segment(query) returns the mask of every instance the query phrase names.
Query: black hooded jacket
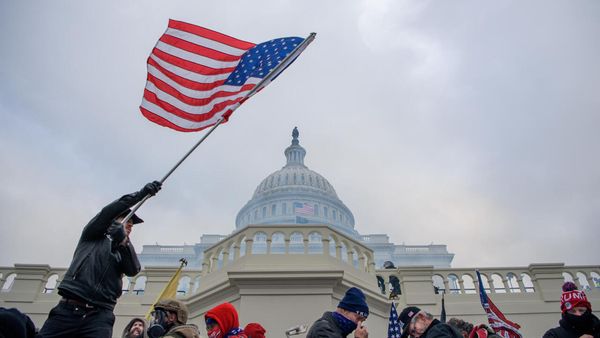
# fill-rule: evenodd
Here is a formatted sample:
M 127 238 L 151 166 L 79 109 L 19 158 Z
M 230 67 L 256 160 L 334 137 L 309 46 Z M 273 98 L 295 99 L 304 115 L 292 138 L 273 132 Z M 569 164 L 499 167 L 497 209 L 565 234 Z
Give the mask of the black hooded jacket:
M 74 253 L 72 261 L 63 279 L 58 287 L 58 293 L 63 297 L 72 298 L 107 309 L 113 310 L 117 300 L 122 295 L 122 275 L 133 276 L 140 272 L 141 267 L 133 246 L 128 239 L 125 246 L 119 245 L 114 250 L 111 240 L 106 236 L 114 220 L 125 211 L 143 199 L 145 195 L 141 192 L 136 192 L 122 197 L 104 207 L 84 228 Z
M 433 321 L 427 329 L 423 334 L 422 337 L 427 338 L 462 338 L 463 336 L 458 331 L 448 324 L 442 323 L 439 320 L 435 319 Z
M 591 327 L 583 332 L 577 330 L 563 317 L 559 322 L 559 326 L 551 329 L 546 332 L 543 336 L 543 338 L 568 338 L 575 337 L 577 338 L 584 334 L 588 334 L 593 336 L 595 338 L 600 338 L 600 320 L 595 315 L 591 314 L 592 318 L 592 323 Z

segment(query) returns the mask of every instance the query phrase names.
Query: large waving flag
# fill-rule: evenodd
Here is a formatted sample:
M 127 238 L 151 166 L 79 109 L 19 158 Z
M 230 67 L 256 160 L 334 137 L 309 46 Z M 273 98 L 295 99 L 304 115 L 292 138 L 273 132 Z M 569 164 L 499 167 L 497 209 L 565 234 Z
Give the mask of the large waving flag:
M 518 330 L 521 326 L 508 320 L 498 308 L 494 304 L 490 298 L 486 295 L 479 270 L 476 270 L 479 284 L 479 291 L 481 303 L 487 315 L 490 326 L 499 336 L 506 338 L 522 338 L 522 336 Z
M 170 20 L 166 31 L 159 40 L 148 59 L 147 66 L 148 70 L 147 81 L 140 109 L 144 116 L 155 123 L 180 131 L 197 131 L 216 124 L 221 118 L 225 122 L 237 107 L 250 97 L 268 84 L 292 63 L 314 38 L 314 33 L 307 38 L 293 37 L 280 38 L 257 44 L 245 41 L 205 28 L 180 21 Z

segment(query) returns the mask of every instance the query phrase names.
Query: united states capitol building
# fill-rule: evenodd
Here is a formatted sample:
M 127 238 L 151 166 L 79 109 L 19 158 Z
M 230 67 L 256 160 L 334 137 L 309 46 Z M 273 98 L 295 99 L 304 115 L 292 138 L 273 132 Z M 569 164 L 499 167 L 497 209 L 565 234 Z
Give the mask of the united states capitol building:
M 370 310 L 367 326 L 371 337 L 386 337 L 390 307 L 393 301 L 399 309 L 409 305 L 417 306 L 436 315 L 440 314 L 443 294 L 448 318 L 458 317 L 473 323 L 488 323 L 477 292 L 479 286 L 474 267 L 452 268 L 453 254 L 443 245 L 397 245 L 384 234 L 359 234 L 352 211 L 341 201 L 329 180 L 304 165 L 306 150 L 299 144 L 299 133 L 295 128 L 290 146 L 285 149 L 286 164 L 259 183 L 251 198 L 240 210 L 235 221 L 235 227 L 230 234 L 202 234 L 199 243 L 192 245 L 144 245 L 139 257 L 145 268 L 133 278 L 123 277 L 123 293 L 115 309 L 116 320 L 112 336 L 120 337 L 122 329 L 131 318 L 144 315 L 173 276 L 182 257 L 190 262 L 179 277 L 177 297 L 186 303 L 190 311 L 189 322 L 197 324 L 205 337 L 203 314 L 221 302 L 230 302 L 239 310 L 240 323 L 259 322 L 267 329 L 267 336 L 284 337 L 286 329 L 302 324 L 309 325 L 326 311 L 334 309 L 349 287 L 358 287 L 364 290 Z M 548 328 L 557 326 L 560 315 L 561 286 L 568 279 L 584 290 L 597 314 L 600 307 L 600 265 L 568 266 L 559 262 L 524 262 L 521 266 L 479 267 L 484 288 L 497 307 L 511 320 L 520 324 L 523 337 L 540 337 Z M 51 267 L 46 264 L 14 264 L 14 266 L 0 266 L 0 307 L 15 307 L 29 315 L 40 328 L 59 298 L 56 288 L 66 274 L 66 267 Z
M 334 188 L 326 178 L 306 166 L 304 162 L 307 151 L 300 145 L 298 129 L 294 127 L 291 145 L 284 150 L 286 162 L 283 168 L 267 176 L 257 187 L 252 197 L 237 214 L 234 233 L 243 229 L 250 225 L 270 225 L 274 226 L 308 224 L 322 224 L 327 225 L 351 237 L 373 250 L 376 267 L 383 267 L 384 263 L 399 266 L 431 265 L 435 267 L 450 267 L 454 254 L 449 253 L 445 245 L 397 245 L 389 241 L 389 237 L 384 234 L 371 234 L 361 235 L 355 228 L 355 220 L 351 211 L 338 196 Z M 200 238 L 200 242 L 194 245 L 144 245 L 139 258 L 143 266 L 179 266 L 179 258 L 185 258 L 191 267 L 201 267 L 204 256 L 204 250 L 231 235 L 204 235 Z M 273 245 L 273 253 L 283 252 L 285 248 L 283 234 L 276 234 L 270 239 L 264 233 L 255 235 L 253 243 L 257 250 L 266 251 L 269 240 Z M 321 239 L 314 233 L 307 238 L 309 249 L 316 250 L 314 243 L 320 243 Z M 290 238 L 291 250 L 298 247 L 297 243 L 306 240 L 298 233 Z M 346 252 L 347 248 L 342 245 L 342 251 Z

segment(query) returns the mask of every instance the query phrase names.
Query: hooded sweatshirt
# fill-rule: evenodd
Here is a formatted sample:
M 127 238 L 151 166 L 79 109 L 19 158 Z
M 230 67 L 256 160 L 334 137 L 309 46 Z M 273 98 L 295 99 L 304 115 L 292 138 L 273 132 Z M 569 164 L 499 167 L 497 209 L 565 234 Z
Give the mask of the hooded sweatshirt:
M 139 318 L 137 317 L 135 318 L 134 318 L 128 323 L 124 329 L 121 337 L 124 338 L 130 338 L 128 335 L 131 328 L 136 321 L 140 321 L 143 322 L 144 327 L 142 331 L 142 336 L 140 337 L 147 338 L 148 338 L 146 331 L 148 327 L 147 323 L 143 318 Z
M 241 330 L 237 333 L 233 333 L 232 331 L 239 330 L 239 323 L 238 314 L 234 306 L 229 303 L 223 303 L 213 308 L 206 313 L 205 317 L 214 319 L 217 323 L 222 333 L 222 337 L 227 338 L 247 338 L 246 334 Z

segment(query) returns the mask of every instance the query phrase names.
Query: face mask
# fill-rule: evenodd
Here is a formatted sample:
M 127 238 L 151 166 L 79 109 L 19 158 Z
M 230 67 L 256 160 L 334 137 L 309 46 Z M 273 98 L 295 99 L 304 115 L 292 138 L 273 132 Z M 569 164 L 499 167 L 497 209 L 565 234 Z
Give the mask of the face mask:
M 217 327 L 214 327 L 214 328 L 207 332 L 209 338 L 220 338 L 222 334 L 220 329 L 217 325 Z
M 357 324 L 352 321 L 341 314 L 336 312 L 332 312 L 332 314 L 336 322 L 342 331 L 343 335 L 346 336 L 352 332 L 357 328 Z
M 579 316 L 565 312 L 562 317 L 574 328 L 578 331 L 583 332 L 592 329 L 593 324 L 593 320 L 591 312 L 589 310 L 580 316 Z

